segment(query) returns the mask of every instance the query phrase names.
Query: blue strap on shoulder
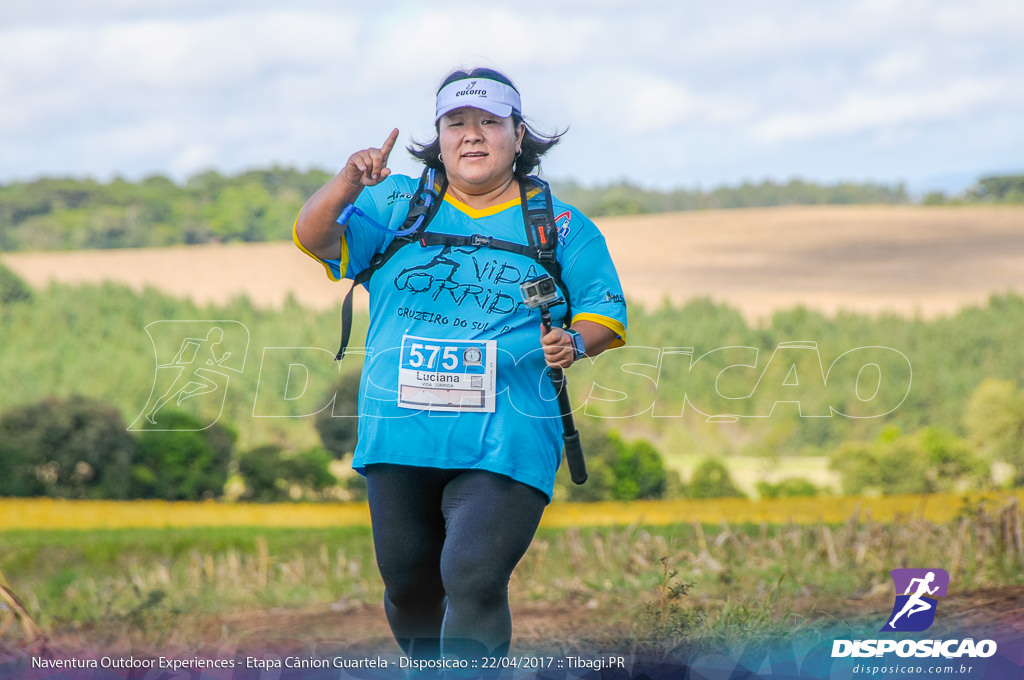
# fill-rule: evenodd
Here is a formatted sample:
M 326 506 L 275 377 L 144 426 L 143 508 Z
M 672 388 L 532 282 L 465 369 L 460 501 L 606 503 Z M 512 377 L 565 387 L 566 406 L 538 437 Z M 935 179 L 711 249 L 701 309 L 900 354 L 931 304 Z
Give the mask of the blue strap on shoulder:
M 352 203 L 346 206 L 336 220 L 338 224 L 345 225 L 354 214 L 360 216 L 369 225 L 385 233 L 397 236 L 406 236 L 418 230 L 426 217 L 426 212 L 421 213 L 411 225 L 404 229 L 391 229 L 380 224 Z M 432 204 L 434 197 L 433 190 L 424 192 L 424 201 L 423 208 L 429 208 Z M 427 186 L 432 188 L 434 184 L 434 170 L 430 169 L 428 173 Z

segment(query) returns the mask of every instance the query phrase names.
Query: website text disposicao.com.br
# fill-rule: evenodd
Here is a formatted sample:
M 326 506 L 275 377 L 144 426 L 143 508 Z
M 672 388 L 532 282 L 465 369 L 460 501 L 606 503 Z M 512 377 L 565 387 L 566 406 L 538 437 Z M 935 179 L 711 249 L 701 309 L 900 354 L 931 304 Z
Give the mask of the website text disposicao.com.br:
M 968 638 L 963 640 L 855 640 L 837 640 L 833 642 L 832 657 L 883 657 L 891 653 L 897 654 L 898 660 L 880 659 L 876 663 L 864 662 L 858 663 L 851 668 L 851 674 L 867 676 L 897 677 L 923 675 L 940 675 L 944 676 L 963 675 L 970 676 L 974 671 L 974 663 L 963 663 L 959 658 L 989 658 L 997 652 L 997 644 L 992 640 L 976 641 Z M 923 660 L 930 657 L 936 660 L 929 663 Z
M 858 664 L 851 669 L 851 673 L 862 676 L 901 677 L 909 675 L 917 675 L 932 674 L 945 677 L 956 675 L 970 676 L 974 669 L 973 665 L 967 664 L 957 664 L 926 666 L 907 664 L 881 664 L 877 665 L 867 664 Z

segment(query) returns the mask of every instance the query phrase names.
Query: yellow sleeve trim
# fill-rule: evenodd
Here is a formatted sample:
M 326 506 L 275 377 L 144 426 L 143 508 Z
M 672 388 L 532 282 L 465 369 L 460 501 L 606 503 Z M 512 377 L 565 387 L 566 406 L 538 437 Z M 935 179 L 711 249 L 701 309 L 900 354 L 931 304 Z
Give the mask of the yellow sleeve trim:
M 580 313 L 573 316 L 572 321 L 573 324 L 580 320 L 590 321 L 606 327 L 613 331 L 617 336 L 608 347 L 609 349 L 625 345 L 626 335 L 626 330 L 624 325 L 616 319 L 593 313 Z
M 300 242 L 297 233 L 297 217 L 293 228 L 293 241 L 298 248 L 304 253 L 318 262 L 325 268 L 328 278 L 333 281 L 338 281 L 343 278 L 347 268 L 349 257 L 346 238 L 343 235 L 340 242 L 339 275 L 336 277 L 330 265 L 322 259 L 311 252 Z

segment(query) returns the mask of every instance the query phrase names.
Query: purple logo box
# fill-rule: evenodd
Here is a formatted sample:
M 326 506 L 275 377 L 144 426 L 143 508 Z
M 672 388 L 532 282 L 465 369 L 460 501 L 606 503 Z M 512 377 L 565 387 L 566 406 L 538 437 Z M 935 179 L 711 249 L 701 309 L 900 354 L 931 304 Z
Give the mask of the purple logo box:
M 891 570 L 890 574 L 894 582 L 896 595 L 903 595 L 910 585 L 912 580 L 917 579 L 928 580 L 928 573 L 933 574 L 929 584 L 929 590 L 937 587 L 934 593 L 927 595 L 929 597 L 946 597 L 950 578 L 946 570 L 938 568 L 904 568 Z

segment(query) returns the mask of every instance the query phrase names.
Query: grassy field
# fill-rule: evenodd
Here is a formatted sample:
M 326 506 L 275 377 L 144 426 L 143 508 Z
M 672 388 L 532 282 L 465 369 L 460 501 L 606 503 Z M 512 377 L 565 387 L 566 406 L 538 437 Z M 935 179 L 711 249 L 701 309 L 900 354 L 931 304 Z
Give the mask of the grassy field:
M 910 562 L 945 565 L 960 593 L 1000 591 L 1019 595 L 1023 583 L 1024 545 L 1020 545 L 1020 498 L 863 499 L 844 517 L 824 514 L 837 509 L 819 502 L 817 517 L 798 503 L 788 508 L 795 521 L 784 521 L 719 505 L 714 515 L 682 514 L 669 523 L 638 517 L 635 505 L 619 508 L 618 520 L 597 528 L 615 509 L 607 504 L 575 506 L 576 521 L 567 521 L 563 508 L 551 508 L 556 519 L 545 523 L 512 580 L 511 593 L 517 623 L 517 646 L 524 649 L 550 644 L 553 629 L 565 649 L 599 640 L 617 648 L 668 649 L 682 642 L 712 645 L 749 635 L 784 635 L 840 617 L 850 627 L 878 625 L 872 617 L 892 603 L 888 569 Z M 6 501 L 5 517 L 24 529 L 0 531 L 0 572 L 53 643 L 67 647 L 107 645 L 122 649 L 194 649 L 205 644 L 244 645 L 276 638 L 303 645 L 325 638 L 387 645 L 387 629 L 379 606 L 382 590 L 373 557 L 370 532 L 363 522 L 345 522 L 334 508 L 268 507 L 280 520 L 272 526 L 228 525 L 224 509 L 210 504 L 174 507 L 174 516 L 205 515 L 214 527 L 126 527 L 122 517 L 152 518 L 152 504 L 103 506 L 75 529 L 37 529 L 22 515 L 12 514 Z M 334 513 L 334 526 L 314 525 L 310 512 Z M 24 644 L 9 624 L 0 646 Z M 69 515 L 85 506 L 62 505 Z M 1004 615 L 996 608 L 991 623 Z M 892 515 L 892 504 L 905 506 Z

